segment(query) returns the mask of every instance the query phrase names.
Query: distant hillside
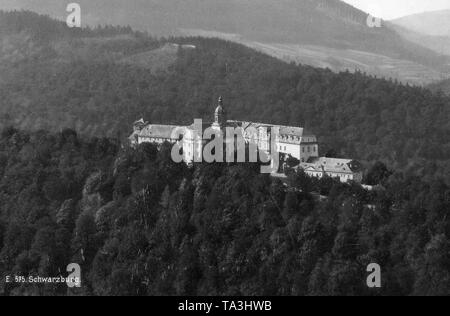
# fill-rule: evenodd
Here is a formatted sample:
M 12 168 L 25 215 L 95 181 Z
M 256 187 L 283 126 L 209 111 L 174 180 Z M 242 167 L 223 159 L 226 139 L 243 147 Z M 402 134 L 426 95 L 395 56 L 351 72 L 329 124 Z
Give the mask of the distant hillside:
M 390 21 L 395 24 L 416 32 L 427 35 L 436 36 L 441 36 L 450 37 L 450 10 L 443 10 L 441 11 L 427 12 L 408 16 Z
M 426 177 L 443 176 L 450 179 L 450 100 L 425 89 L 397 84 L 392 81 L 376 79 L 359 73 L 353 74 L 346 72 L 336 74 L 330 71 L 307 66 L 288 64 L 244 46 L 223 40 L 198 38 L 174 38 L 157 41 L 143 34 L 115 29 L 80 30 L 45 42 L 39 39 L 39 27 L 24 31 L 14 28 L 0 36 L 2 42 L 9 41 L 11 49 L 0 56 L 0 127 L 12 125 L 28 130 L 44 130 L 57 131 L 67 127 L 77 130 L 81 135 L 126 137 L 130 132 L 133 121 L 142 117 L 153 123 L 176 124 L 190 124 L 195 117 L 210 120 L 218 96 L 223 95 L 230 118 L 307 127 L 320 137 L 322 154 L 334 148 L 340 155 L 368 161 L 383 160 L 399 170 L 407 169 Z M 187 46 L 173 53 L 169 63 L 162 62 L 161 51 L 174 43 Z M 21 22 L 37 18 L 34 13 L 12 14 Z M 40 23 L 53 23 L 56 31 L 61 23 L 39 16 Z M 148 71 L 155 66 L 160 71 Z
M 430 49 L 439 54 L 444 55 L 450 56 L 450 35 L 444 36 L 436 36 L 423 34 L 404 27 L 391 22 L 386 22 L 389 27 L 393 29 L 401 36 L 407 40 L 412 42 L 426 47 Z
M 349 49 L 339 49 L 316 45 L 281 44 L 279 43 L 266 43 L 254 41 L 250 41 L 236 34 L 183 29 L 182 34 L 189 36 L 199 36 L 211 38 L 219 38 L 236 42 L 287 62 L 293 62 L 316 67 L 330 69 L 336 72 L 349 70 L 354 72 L 355 70 L 383 78 L 391 78 L 403 82 L 418 85 L 436 82 L 448 77 L 448 75 L 440 70 L 431 68 L 421 64 L 404 59 L 398 59 L 368 51 Z
M 208 32 L 235 34 L 241 39 L 240 43 L 247 44 L 252 47 L 254 42 L 275 47 L 279 45 L 300 46 L 316 46 L 320 52 L 310 63 L 309 53 L 301 49 L 294 51 L 291 61 L 299 61 L 318 67 L 316 60 L 330 59 L 336 62 L 323 64 L 336 72 L 344 68 L 352 71 L 356 69 L 380 76 L 389 77 L 415 84 L 426 84 L 439 80 L 449 75 L 448 59 L 423 46 L 404 39 L 389 27 L 369 28 L 366 23 L 367 14 L 338 0 L 192 0 L 128 0 L 79 0 L 82 10 L 84 23 L 92 25 L 102 24 L 129 25 L 137 29 L 148 31 L 156 35 L 180 35 L 182 30 L 197 30 L 196 35 Z M 38 2 L 30 0 L 0 0 L 0 9 L 24 8 L 62 18 L 66 17 L 65 4 L 57 0 L 43 0 Z M 373 54 L 375 58 L 371 60 L 351 53 L 354 51 Z M 411 64 L 410 70 L 402 65 Z M 280 50 L 274 56 L 282 54 Z
M 431 85 L 429 86 L 428 86 L 432 91 L 437 92 L 441 91 L 442 92 L 448 95 L 450 95 L 450 79 L 447 79 Z
M 120 60 L 119 63 L 129 65 L 133 65 L 151 70 L 153 72 L 161 70 L 166 70 L 172 65 L 176 62 L 178 55 L 179 50 L 183 48 L 183 47 L 177 44 L 171 43 L 166 43 L 163 47 L 153 50 L 146 51 L 141 53 L 134 54 L 126 57 Z
M 439 54 L 444 54 L 450 56 L 450 10 L 443 11 L 429 12 L 417 14 L 390 21 L 388 24 L 391 28 L 397 31 L 405 39 L 433 50 Z

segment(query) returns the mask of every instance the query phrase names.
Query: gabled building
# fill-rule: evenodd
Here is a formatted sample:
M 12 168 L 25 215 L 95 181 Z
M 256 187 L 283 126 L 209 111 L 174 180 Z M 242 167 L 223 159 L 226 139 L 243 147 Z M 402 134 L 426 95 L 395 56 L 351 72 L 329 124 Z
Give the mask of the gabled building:
M 131 137 L 130 136 L 130 141 L 134 144 L 148 143 L 161 144 L 165 142 L 175 143 L 180 139 L 175 139 L 173 136 L 175 135 L 174 130 L 178 129 L 178 126 L 168 125 L 154 125 L 146 123 L 142 119 L 134 123 L 134 131 Z
M 302 163 L 297 167 L 304 170 L 307 175 L 320 178 L 327 176 L 333 178 L 339 178 L 341 182 L 348 182 L 350 181 L 361 182 L 363 177 L 363 173 L 362 166 L 359 162 L 354 160 L 346 159 L 330 158 L 322 157 L 320 158 L 314 158 L 310 159 L 307 163 Z

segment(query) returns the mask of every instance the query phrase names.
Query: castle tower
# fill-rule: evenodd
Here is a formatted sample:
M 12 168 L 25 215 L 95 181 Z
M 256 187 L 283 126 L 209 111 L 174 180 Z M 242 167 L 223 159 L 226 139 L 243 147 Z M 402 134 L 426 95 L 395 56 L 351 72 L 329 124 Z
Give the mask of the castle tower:
M 219 96 L 218 105 L 215 111 L 215 115 L 214 126 L 219 128 L 222 129 L 226 127 L 227 120 L 227 116 L 226 111 L 223 105 L 223 98 Z

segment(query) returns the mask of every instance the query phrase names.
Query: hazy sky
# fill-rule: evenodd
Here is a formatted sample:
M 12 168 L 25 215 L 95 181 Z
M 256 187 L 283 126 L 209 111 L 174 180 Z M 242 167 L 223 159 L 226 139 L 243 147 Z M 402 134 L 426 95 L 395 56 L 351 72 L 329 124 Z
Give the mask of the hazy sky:
M 392 19 L 403 16 L 428 11 L 433 11 L 446 9 L 450 9 L 450 0 L 342 0 L 358 8 L 375 16 L 385 19 Z

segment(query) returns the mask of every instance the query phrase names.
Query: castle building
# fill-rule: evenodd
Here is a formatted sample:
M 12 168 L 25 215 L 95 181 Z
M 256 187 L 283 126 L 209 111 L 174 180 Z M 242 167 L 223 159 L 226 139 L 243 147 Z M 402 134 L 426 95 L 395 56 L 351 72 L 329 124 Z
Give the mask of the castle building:
M 333 178 L 339 178 L 340 181 L 346 183 L 344 182 L 354 181 L 360 183 L 363 179 L 362 165 L 356 160 L 345 159 L 331 158 L 322 157 L 320 158 L 314 158 L 310 159 L 307 163 L 301 163 L 297 168 L 303 169 L 306 174 L 312 177 L 322 178 L 326 176 Z
M 131 145 L 137 145 L 145 142 L 160 145 L 166 142 L 179 145 L 182 149 L 183 160 L 188 164 L 202 158 L 195 155 L 202 155 L 202 149 L 210 140 L 203 137 L 203 132 L 209 128 L 225 134 L 228 126 L 240 131 L 241 135 L 247 144 L 254 144 L 261 151 L 272 154 L 273 150 L 286 158 L 295 158 L 300 163 L 298 167 L 304 169 L 307 174 L 317 177 L 322 177 L 326 174 L 332 177 L 339 177 L 344 183 L 351 180 L 358 181 L 363 177 L 355 167 L 356 163 L 350 160 L 320 158 L 317 137 L 303 128 L 296 127 L 241 121 L 228 120 L 227 112 L 224 106 L 222 97 L 220 97 L 214 113 L 214 122 L 195 122 L 191 126 L 159 125 L 150 124 L 142 119 L 134 123 L 134 130 L 130 138 Z

